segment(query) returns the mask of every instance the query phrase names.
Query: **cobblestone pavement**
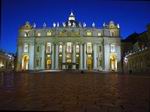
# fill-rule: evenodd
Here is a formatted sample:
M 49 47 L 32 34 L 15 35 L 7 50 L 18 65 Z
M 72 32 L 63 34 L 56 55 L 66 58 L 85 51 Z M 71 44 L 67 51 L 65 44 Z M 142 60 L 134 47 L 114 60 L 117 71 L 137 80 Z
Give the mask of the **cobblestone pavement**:
M 39 111 L 65 112 L 150 112 L 150 76 L 146 75 L 142 76 L 138 75 L 119 75 L 116 73 L 111 73 L 107 74 L 103 73 L 93 73 L 91 72 L 82 74 L 79 72 L 66 72 L 44 73 L 29 73 L 15 73 L 0 74 L 0 110 L 30 110 Z

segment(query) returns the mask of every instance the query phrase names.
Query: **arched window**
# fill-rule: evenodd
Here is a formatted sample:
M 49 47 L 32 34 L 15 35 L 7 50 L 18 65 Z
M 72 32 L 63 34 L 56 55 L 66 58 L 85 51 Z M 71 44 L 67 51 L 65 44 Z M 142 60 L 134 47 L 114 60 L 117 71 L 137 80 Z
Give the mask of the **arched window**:
M 29 32 L 25 32 L 24 35 L 24 37 L 28 37 L 29 36 Z

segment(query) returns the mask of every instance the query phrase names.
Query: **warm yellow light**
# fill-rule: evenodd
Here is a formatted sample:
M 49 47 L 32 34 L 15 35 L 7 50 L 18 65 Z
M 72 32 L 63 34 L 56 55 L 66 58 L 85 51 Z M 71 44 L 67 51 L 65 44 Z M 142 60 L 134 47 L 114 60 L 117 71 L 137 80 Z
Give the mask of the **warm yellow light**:
M 1 61 L 0 66 L 1 69 L 4 65 Z
M 67 59 L 67 63 L 71 63 L 71 59 Z
M 91 32 L 87 32 L 87 36 L 91 36 L 93 34 Z
M 47 60 L 47 65 L 50 64 L 51 64 L 51 60 Z
M 39 36 L 41 36 L 41 33 L 36 34 Z
M 99 31 L 98 36 L 101 36 L 101 33 Z
M 88 55 L 88 57 L 91 57 L 91 55 Z
M 51 36 L 51 32 L 49 32 L 51 31 L 47 32 L 47 36 Z

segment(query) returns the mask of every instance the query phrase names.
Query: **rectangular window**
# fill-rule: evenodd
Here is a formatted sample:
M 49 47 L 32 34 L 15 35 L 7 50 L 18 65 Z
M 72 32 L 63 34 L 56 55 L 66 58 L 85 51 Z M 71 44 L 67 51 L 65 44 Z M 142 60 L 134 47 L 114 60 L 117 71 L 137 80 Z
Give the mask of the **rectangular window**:
M 41 32 L 40 34 L 38 31 L 37 36 L 41 36 Z
M 51 43 L 48 42 L 46 46 L 46 53 L 51 53 Z
M 59 48 L 59 53 L 62 53 L 62 45 L 60 45 Z
M 24 52 L 28 52 L 28 44 L 26 42 L 24 45 Z
M 92 33 L 88 31 L 87 34 L 87 36 L 91 36 L 92 34 Z
M 68 42 L 67 45 L 67 53 L 71 53 L 72 51 L 72 47 L 71 42 Z
M 79 53 L 79 45 L 76 45 L 76 53 Z
M 92 43 L 87 43 L 87 53 L 92 53 Z
M 115 52 L 115 45 L 113 44 L 111 44 L 111 52 Z
M 49 30 L 47 33 L 47 36 L 51 36 L 51 32 Z
M 99 31 L 98 36 L 102 36 L 100 32 Z

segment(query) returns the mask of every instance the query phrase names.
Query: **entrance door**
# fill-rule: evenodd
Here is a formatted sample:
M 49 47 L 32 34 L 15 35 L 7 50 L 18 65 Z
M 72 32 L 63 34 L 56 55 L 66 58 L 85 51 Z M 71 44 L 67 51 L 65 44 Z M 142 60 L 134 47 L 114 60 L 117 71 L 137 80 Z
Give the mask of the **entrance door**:
M 72 69 L 71 59 L 68 58 L 67 61 L 67 69 Z
M 90 55 L 88 55 L 87 62 L 87 66 L 88 70 L 92 70 L 92 56 Z
M 112 71 L 116 71 L 117 69 L 117 60 L 116 55 L 111 55 L 110 58 L 110 68 Z
M 22 58 L 22 70 L 28 70 L 29 68 L 29 56 L 28 55 L 24 55 Z
M 47 69 L 51 69 L 51 59 L 48 59 L 47 62 Z

